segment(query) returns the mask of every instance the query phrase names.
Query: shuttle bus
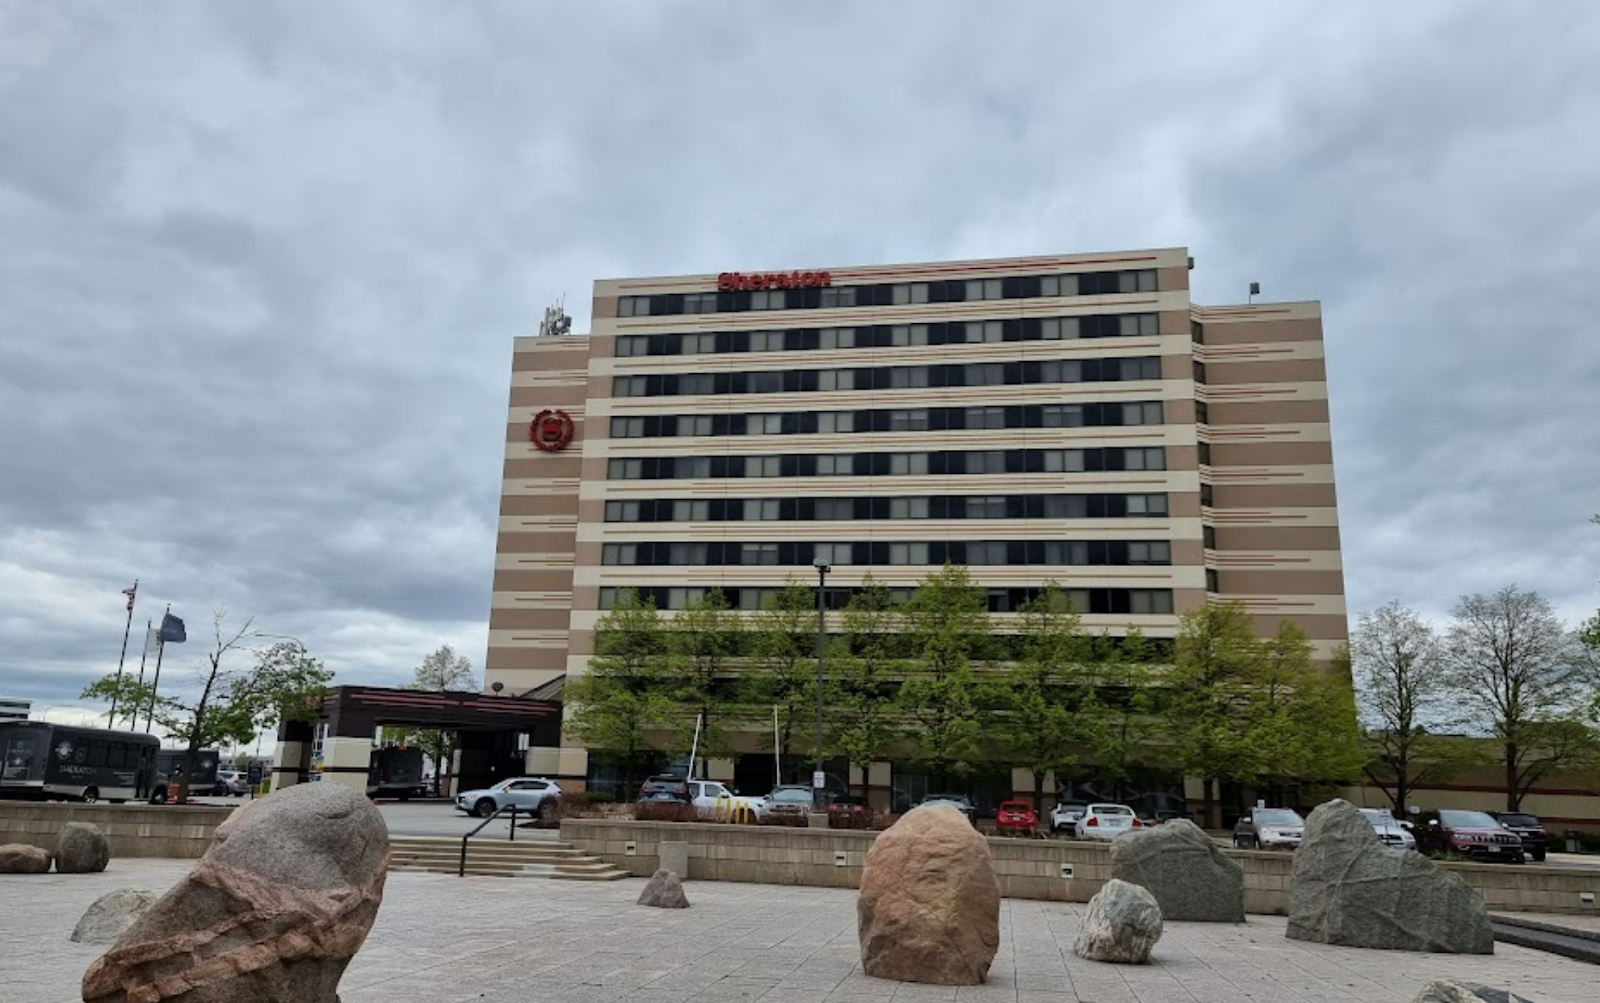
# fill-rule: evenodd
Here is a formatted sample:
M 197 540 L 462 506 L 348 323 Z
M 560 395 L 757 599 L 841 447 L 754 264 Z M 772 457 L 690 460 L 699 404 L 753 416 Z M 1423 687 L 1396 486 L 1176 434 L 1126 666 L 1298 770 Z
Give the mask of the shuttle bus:
M 159 739 L 149 734 L 81 727 L 34 721 L 0 722 L 0 796 L 15 798 L 120 802 L 148 797 L 154 781 Z

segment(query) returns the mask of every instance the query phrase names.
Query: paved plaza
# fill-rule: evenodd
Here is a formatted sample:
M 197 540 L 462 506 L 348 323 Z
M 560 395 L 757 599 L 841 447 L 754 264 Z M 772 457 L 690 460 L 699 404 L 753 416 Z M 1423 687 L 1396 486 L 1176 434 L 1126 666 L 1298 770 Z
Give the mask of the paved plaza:
M 1253 917 L 1243 926 L 1171 922 L 1149 966 L 1115 966 L 1085 961 L 1070 953 L 1081 905 L 1009 900 L 1002 904 L 1002 941 L 987 984 L 963 989 L 874 980 L 860 973 L 855 928 L 855 893 L 848 890 L 704 882 L 686 883 L 693 908 L 677 912 L 635 906 L 643 879 L 598 883 L 451 877 L 424 873 L 392 873 L 377 924 L 340 985 L 343 1003 L 528 1003 L 748 1003 L 932 1003 L 936 1001 L 1031 1003 L 1200 1001 L 1204 1003 L 1405 1002 L 1429 979 L 1453 977 L 1510 989 L 1541 1003 L 1590 1003 L 1600 996 L 1600 968 L 1502 944 L 1491 957 L 1407 954 L 1308 945 L 1284 940 L 1282 917 Z M 76 1003 L 83 970 L 104 948 L 71 944 L 69 934 L 86 906 L 105 891 L 129 885 L 163 892 L 189 871 L 190 861 L 118 859 L 101 875 L 0 876 L 0 1003 Z

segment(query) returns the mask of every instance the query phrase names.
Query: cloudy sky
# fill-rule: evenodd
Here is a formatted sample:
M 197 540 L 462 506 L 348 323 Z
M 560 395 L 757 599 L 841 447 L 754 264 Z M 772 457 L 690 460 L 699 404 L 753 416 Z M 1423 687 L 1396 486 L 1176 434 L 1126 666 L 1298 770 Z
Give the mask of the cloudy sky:
M 0 692 L 63 706 L 116 663 L 125 615 L 119 590 L 140 579 L 138 626 L 170 602 L 202 643 L 214 608 L 308 643 L 345 682 L 398 683 L 440 642 L 483 661 L 512 336 L 533 332 L 545 305 L 563 294 L 581 331 L 595 277 L 1188 245 L 1197 259 L 1195 300 L 1232 303 L 1257 279 L 1269 298 L 1323 301 L 1351 612 L 1394 598 L 1441 617 L 1459 594 L 1515 583 L 1542 591 L 1573 621 L 1600 604 L 1600 398 L 1600 4 L 1506 3 L 747 3 L 42 3 L 0 0 Z M 187 645 L 177 674 L 191 672 L 204 644 Z

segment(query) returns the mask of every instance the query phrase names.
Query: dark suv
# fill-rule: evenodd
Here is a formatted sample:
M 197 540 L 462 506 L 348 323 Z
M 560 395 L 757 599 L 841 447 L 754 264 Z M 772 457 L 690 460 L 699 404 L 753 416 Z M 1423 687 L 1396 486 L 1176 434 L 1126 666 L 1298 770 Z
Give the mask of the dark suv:
M 663 802 L 688 804 L 692 800 L 687 779 L 675 776 L 655 776 L 646 780 L 639 789 L 637 802 Z
M 1507 861 L 1520 864 L 1527 860 L 1520 835 L 1506 829 L 1488 813 L 1480 811 L 1446 809 L 1423 812 L 1412 828 L 1421 852 L 1448 852 L 1479 861 Z
M 1520 837 L 1523 847 L 1535 862 L 1543 862 L 1546 858 L 1548 847 L 1548 835 L 1537 817 L 1531 814 L 1515 812 L 1492 813 L 1496 819 L 1503 826 Z

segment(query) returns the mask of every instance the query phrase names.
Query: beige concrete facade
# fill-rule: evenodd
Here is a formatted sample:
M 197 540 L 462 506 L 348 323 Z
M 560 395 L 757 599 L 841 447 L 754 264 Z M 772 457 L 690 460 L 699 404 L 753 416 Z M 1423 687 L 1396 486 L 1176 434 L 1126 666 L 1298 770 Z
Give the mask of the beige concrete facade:
M 849 563 L 833 557 L 828 589 L 853 587 L 869 575 L 893 587 L 910 587 L 936 567 L 920 548 L 955 540 L 991 556 L 968 563 L 975 583 L 991 590 L 1023 590 L 1052 581 L 1091 591 L 1085 627 L 1173 637 L 1181 614 L 1215 595 L 1244 602 L 1267 632 L 1283 617 L 1304 624 L 1323 658 L 1345 639 L 1345 610 L 1319 307 L 1314 302 L 1206 308 L 1191 303 L 1187 249 L 751 273 L 777 289 L 721 290 L 718 275 L 602 280 L 595 284 L 590 334 L 515 340 L 486 679 L 516 692 L 585 671 L 604 598 L 620 587 L 755 589 L 814 583 L 809 547 L 851 544 Z M 884 506 L 931 498 L 948 515 L 974 499 L 1066 496 L 1105 496 L 1118 514 L 967 518 L 822 517 L 830 500 Z M 817 517 L 728 521 L 695 514 L 662 522 L 626 518 L 626 503 L 678 503 L 819 505 Z M 782 564 L 626 563 L 624 557 L 674 546 L 768 545 L 805 558 Z M 532 441 L 530 425 L 552 408 L 569 415 L 574 435 L 564 449 L 546 452 Z M 1061 540 L 1128 557 L 1118 563 L 1049 563 Z M 558 758 L 564 779 L 582 781 L 585 756 L 574 747 Z M 839 412 L 894 427 L 829 431 Z M 1170 562 L 1134 563 L 1153 543 Z M 1044 556 L 1020 564 L 995 554 Z M 674 476 L 647 476 L 668 462 Z

